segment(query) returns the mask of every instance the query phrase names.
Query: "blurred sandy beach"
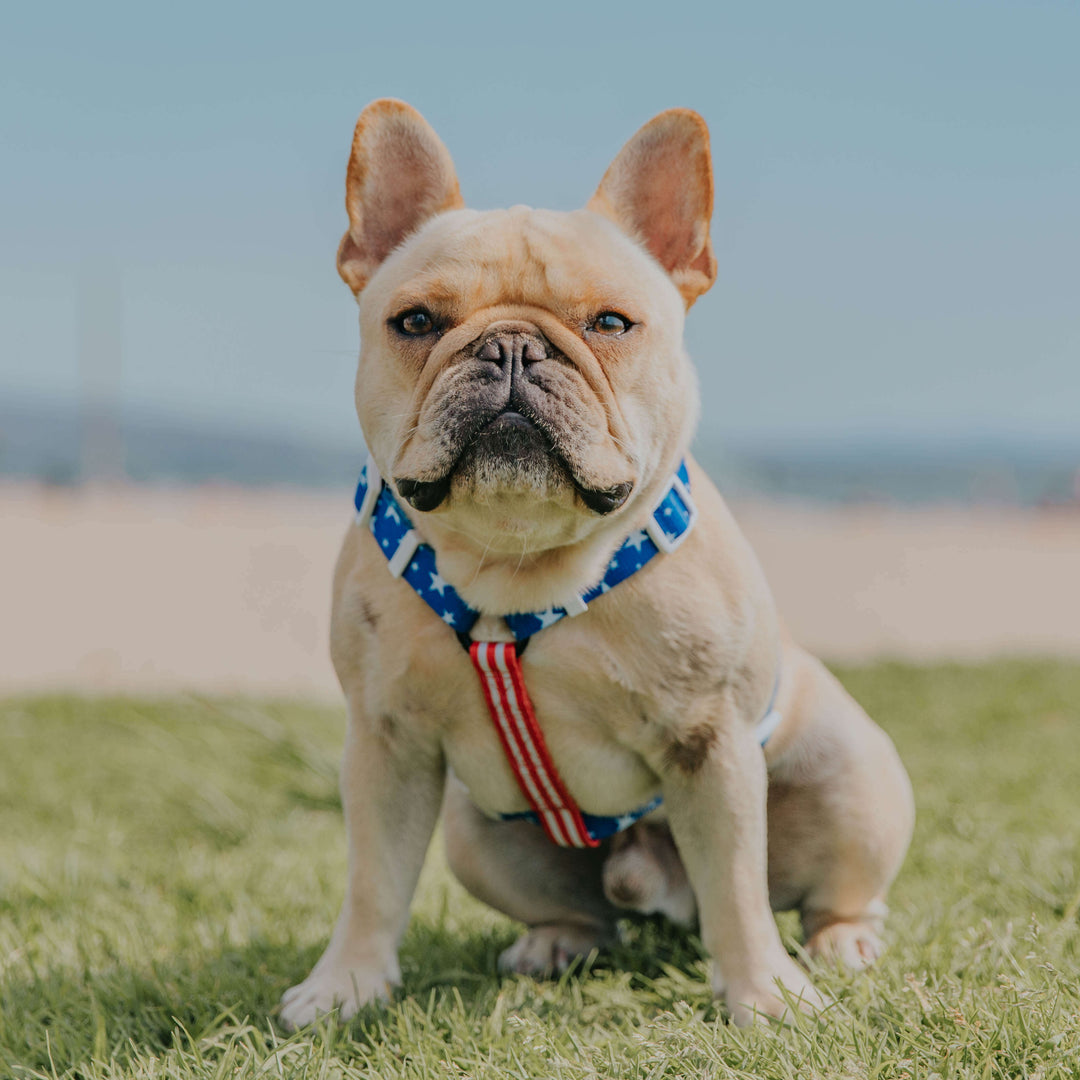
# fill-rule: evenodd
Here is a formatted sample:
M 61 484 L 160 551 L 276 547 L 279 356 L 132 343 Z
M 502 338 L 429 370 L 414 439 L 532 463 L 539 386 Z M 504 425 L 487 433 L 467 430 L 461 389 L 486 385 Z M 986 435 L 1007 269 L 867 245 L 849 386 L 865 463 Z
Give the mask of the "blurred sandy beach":
M 351 516 L 350 495 L 216 487 L 67 489 L 9 482 L 0 486 L 0 693 L 47 691 L 243 693 L 337 699 L 338 691 L 327 653 L 330 577 L 338 545 Z M 1080 655 L 1080 510 L 1021 510 L 1016 508 L 836 506 L 746 500 L 733 507 L 767 572 L 781 610 L 798 639 L 828 660 L 977 658 L 1010 654 Z

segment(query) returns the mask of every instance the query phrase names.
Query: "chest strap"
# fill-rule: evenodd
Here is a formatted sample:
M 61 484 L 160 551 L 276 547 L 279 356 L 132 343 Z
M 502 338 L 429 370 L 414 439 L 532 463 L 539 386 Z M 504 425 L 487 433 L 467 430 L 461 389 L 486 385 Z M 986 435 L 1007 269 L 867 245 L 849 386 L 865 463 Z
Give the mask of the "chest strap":
M 488 707 L 506 756 L 519 786 L 548 837 L 559 846 L 584 848 L 598 846 L 599 841 L 591 836 L 576 802 L 567 790 L 549 752 L 525 686 L 515 643 L 502 642 L 473 642 L 470 647 L 470 657 L 478 673 Z

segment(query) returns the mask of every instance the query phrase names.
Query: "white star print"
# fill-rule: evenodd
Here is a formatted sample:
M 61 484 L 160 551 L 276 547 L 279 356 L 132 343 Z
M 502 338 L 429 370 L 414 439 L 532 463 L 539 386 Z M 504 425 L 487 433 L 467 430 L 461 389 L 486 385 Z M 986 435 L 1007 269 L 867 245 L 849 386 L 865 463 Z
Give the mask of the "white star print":
M 616 819 L 616 832 L 620 832 L 625 830 L 635 823 L 637 819 L 635 815 L 631 814 L 627 814 L 621 816 Z
M 439 618 L 454 629 L 460 618 L 467 622 L 476 615 L 460 598 L 452 585 L 443 578 L 436 568 L 432 552 L 421 544 L 405 511 L 389 498 L 381 501 L 383 522 L 395 524 L 376 524 L 376 519 L 369 517 L 368 524 L 387 557 L 394 575 L 403 577 L 437 613 L 440 606 L 445 609 Z M 655 511 L 647 529 L 638 530 L 626 538 L 609 563 L 605 576 L 586 596 L 591 599 L 611 591 L 614 585 L 638 571 L 659 551 L 665 551 L 676 546 L 679 538 L 693 523 L 694 509 L 678 480 L 674 482 Z M 551 626 L 571 612 L 551 608 L 546 611 L 523 613 L 507 621 L 526 635 Z M 361 503 L 373 484 L 378 485 L 380 492 L 386 487 L 369 464 L 364 468 L 356 497 Z M 622 829 L 638 819 L 633 814 L 615 818 Z M 422 560 L 415 555 L 403 568 L 398 565 L 405 558 L 402 544 L 410 553 L 421 552 Z M 415 578 L 430 577 L 430 585 L 422 586 L 409 575 L 415 570 Z M 573 603 L 574 615 L 588 601 L 584 596 Z M 657 543 L 652 536 L 662 534 L 669 543 Z M 662 510 L 663 523 L 656 516 L 656 510 Z M 402 559 L 392 558 L 396 547 Z M 442 602 L 437 604 L 433 598 L 437 592 Z M 678 501 L 672 502 L 672 491 L 678 495 Z M 405 529 L 404 538 L 397 535 Z

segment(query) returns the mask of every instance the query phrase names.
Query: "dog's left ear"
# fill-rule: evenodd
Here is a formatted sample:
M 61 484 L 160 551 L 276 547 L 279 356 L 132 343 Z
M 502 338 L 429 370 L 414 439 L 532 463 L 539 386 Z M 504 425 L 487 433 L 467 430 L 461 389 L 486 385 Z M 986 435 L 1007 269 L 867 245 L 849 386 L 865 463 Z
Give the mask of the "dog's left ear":
M 609 218 L 642 242 L 666 270 L 685 300 L 687 308 L 713 284 L 718 270 L 708 231 L 713 207 L 713 184 L 708 129 L 700 115 L 688 109 L 674 109 L 661 113 L 642 127 L 625 145 L 607 171 L 586 208 Z
M 337 259 L 339 274 L 354 293 L 359 293 L 383 260 L 403 240 L 434 215 L 464 205 L 450 153 L 420 113 L 405 102 L 384 98 L 366 106 L 356 124 L 346 179 L 346 206 L 350 225 L 340 244 Z

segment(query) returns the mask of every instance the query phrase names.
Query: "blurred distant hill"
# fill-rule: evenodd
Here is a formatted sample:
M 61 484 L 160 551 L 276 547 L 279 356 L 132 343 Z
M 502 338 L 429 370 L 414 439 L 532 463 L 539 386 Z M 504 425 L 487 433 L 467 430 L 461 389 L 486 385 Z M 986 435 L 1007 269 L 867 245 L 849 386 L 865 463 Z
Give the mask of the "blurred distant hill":
M 758 444 L 700 439 L 694 453 L 727 495 L 795 498 L 829 502 L 887 502 L 905 504 L 933 502 L 988 502 L 1029 506 L 1080 503 L 1080 434 L 1074 445 L 979 441 L 888 441 L 868 438 Z M 134 482 L 173 483 L 227 482 L 242 485 L 283 485 L 350 490 L 365 459 L 359 431 L 354 445 L 341 445 L 265 432 L 203 427 L 177 418 L 147 413 L 105 419 L 122 451 L 121 474 Z M 83 464 L 88 423 L 101 427 L 102 417 L 86 418 L 75 405 L 37 400 L 0 401 L 0 474 L 68 486 L 85 480 Z
M 787 443 L 779 446 L 717 445 L 696 448 L 698 457 L 728 496 L 765 495 L 829 502 L 883 502 L 913 504 L 946 502 L 1032 506 L 1080 505 L 1080 437 L 1074 445 L 986 439 L 961 441 L 938 439 L 902 441 L 863 437 L 831 442 Z
M 245 485 L 279 484 L 312 487 L 351 487 L 366 459 L 358 427 L 355 446 L 324 445 L 263 432 L 233 431 L 218 427 L 205 427 L 172 417 L 143 413 L 103 421 L 116 427 L 123 450 L 122 472 L 130 481 L 196 483 L 222 481 Z M 37 401 L 0 402 L 0 473 L 65 485 L 79 483 L 84 478 L 83 457 L 88 419 L 75 405 Z M 100 428 L 104 418 L 96 417 L 89 420 Z

